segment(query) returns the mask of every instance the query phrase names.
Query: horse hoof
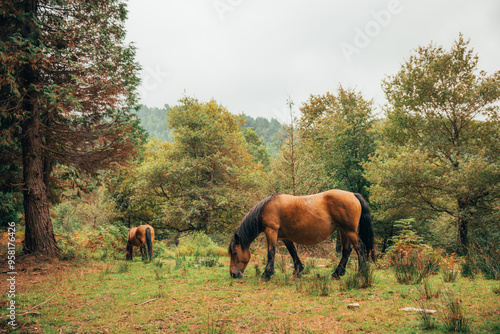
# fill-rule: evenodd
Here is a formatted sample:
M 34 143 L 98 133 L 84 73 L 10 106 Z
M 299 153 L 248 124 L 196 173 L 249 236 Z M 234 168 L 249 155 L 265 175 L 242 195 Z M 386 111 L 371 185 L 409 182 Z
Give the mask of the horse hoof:
M 330 277 L 331 280 L 340 280 L 340 277 L 336 274 L 332 274 Z
M 270 279 L 270 277 L 262 276 L 260 280 L 262 282 L 268 282 Z

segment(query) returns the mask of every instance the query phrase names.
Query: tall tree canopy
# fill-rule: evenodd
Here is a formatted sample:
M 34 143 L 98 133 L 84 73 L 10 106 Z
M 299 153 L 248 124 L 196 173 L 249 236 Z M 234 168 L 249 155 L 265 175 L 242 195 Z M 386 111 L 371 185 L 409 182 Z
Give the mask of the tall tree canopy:
M 384 131 L 385 142 L 381 142 L 374 160 L 367 165 L 368 170 L 367 177 L 375 185 L 371 188 L 372 198 L 380 206 L 379 217 L 385 219 L 401 216 L 425 216 L 435 219 L 448 219 L 454 222 L 458 228 L 458 240 L 464 248 L 468 242 L 468 232 L 472 223 L 475 228 L 486 229 L 486 222 L 498 225 L 499 217 L 498 213 L 500 182 L 500 132 L 498 116 L 500 96 L 500 71 L 490 75 L 477 69 L 478 58 L 461 35 L 450 50 L 434 45 L 418 48 L 396 75 L 387 78 L 383 84 L 388 101 Z
M 0 97 L 1 141 L 8 144 L 13 155 L 18 156 L 23 168 L 22 188 L 26 230 L 24 248 L 25 253 L 40 252 L 57 255 L 59 251 L 54 238 L 47 196 L 51 171 L 55 164 L 69 165 L 90 172 L 109 167 L 112 163 L 124 161 L 133 150 L 136 122 L 129 109 L 136 104 L 137 66 L 134 60 L 134 48 L 124 44 L 125 33 L 123 28 L 126 12 L 124 3 L 119 0 L 98 1 L 94 0 L 76 1 L 72 0 L 50 1 L 25 0 L 21 1 L 3 1 L 0 5 Z
M 311 148 L 317 161 L 321 161 L 330 180 L 330 184 L 326 184 L 326 188 L 338 187 L 345 190 L 360 193 L 368 200 L 367 188 L 369 184 L 363 174 L 364 170 L 363 165 L 374 151 L 375 147 L 375 135 L 373 130 L 374 120 L 372 112 L 372 102 L 364 99 L 361 94 L 351 89 L 346 89 L 340 86 L 337 95 L 329 93 L 319 96 L 312 96 L 301 108 L 302 115 L 299 121 L 299 126 L 303 139 Z
M 167 228 L 178 231 L 194 231 L 201 230 L 209 232 L 222 231 L 237 224 L 246 212 L 263 194 L 259 193 L 262 176 L 261 165 L 252 162 L 252 157 L 247 150 L 247 144 L 242 132 L 243 118 L 233 115 L 215 101 L 203 102 L 185 96 L 178 106 L 170 108 L 168 112 L 169 127 L 173 130 L 174 142 L 170 143 L 153 139 L 149 142 L 144 161 L 137 169 L 137 200 L 153 203 L 160 207 L 162 214 L 161 221 Z
M 283 193 L 295 195 L 305 195 L 322 191 L 327 189 L 331 181 L 326 174 L 324 165 L 322 161 L 316 159 L 313 147 L 301 139 L 301 132 L 297 130 L 297 119 L 294 115 L 294 102 L 289 98 L 287 102 L 290 114 L 290 123 L 282 125 L 284 134 L 283 143 L 277 156 L 272 162 L 268 177 L 268 185 L 271 191 L 277 193 Z

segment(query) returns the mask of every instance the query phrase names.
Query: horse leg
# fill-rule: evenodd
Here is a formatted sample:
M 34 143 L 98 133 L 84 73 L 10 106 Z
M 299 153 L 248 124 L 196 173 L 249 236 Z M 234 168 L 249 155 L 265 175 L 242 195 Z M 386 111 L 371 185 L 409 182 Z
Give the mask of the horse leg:
M 143 261 L 147 261 L 147 253 L 145 244 L 142 244 L 140 247 L 140 249 Z
M 342 247 L 342 256 L 338 266 L 337 266 L 336 270 L 332 273 L 331 278 L 336 280 L 340 279 L 341 278 L 339 277 L 344 275 L 346 271 L 345 269 L 350 255 L 352 251 L 352 247 L 351 243 L 349 239 L 341 229 L 339 229 L 340 239 Z
M 262 275 L 262 280 L 267 282 L 274 273 L 274 264 L 275 252 L 277 241 L 277 231 L 272 230 L 270 229 L 266 229 L 265 232 L 267 240 L 268 246 L 268 261 L 264 272 Z
M 287 248 L 293 260 L 294 264 L 294 271 L 293 273 L 294 277 L 300 278 L 301 276 L 301 272 L 303 271 L 304 267 L 299 258 L 297 252 L 296 248 L 293 242 L 289 240 L 285 239 L 284 238 L 283 242 Z
M 367 269 L 366 258 L 365 250 L 365 246 L 364 244 L 359 237 L 359 235 L 354 231 L 350 231 L 345 233 L 353 245 L 356 252 L 358 256 L 358 270 L 361 272 Z

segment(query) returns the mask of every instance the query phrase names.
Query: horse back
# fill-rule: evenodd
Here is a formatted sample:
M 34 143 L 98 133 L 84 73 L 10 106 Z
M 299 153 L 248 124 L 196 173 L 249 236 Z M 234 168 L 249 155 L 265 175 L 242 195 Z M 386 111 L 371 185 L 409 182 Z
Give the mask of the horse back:
M 138 241 L 136 237 L 137 229 L 137 227 L 132 227 L 128 232 L 127 238 L 127 242 L 133 246 L 139 246 L 141 245 L 138 245 Z
M 362 209 L 360 202 L 356 197 L 354 193 L 336 189 L 334 190 L 330 190 L 323 193 L 323 199 L 333 222 L 343 229 L 357 231 L 357 229 L 361 215 Z
M 287 239 L 300 244 L 309 245 L 314 245 L 328 238 L 339 225 L 341 228 L 356 229 L 361 212 L 359 201 L 355 197 L 353 193 L 340 190 L 330 190 L 322 193 L 304 196 L 296 196 L 281 194 L 274 200 L 268 204 L 262 214 L 262 219 L 263 229 L 267 228 L 278 231 L 278 238 Z
M 141 225 L 137 227 L 136 237 L 140 240 L 141 244 L 145 244 L 146 242 L 146 231 L 149 227 L 151 235 L 151 241 L 154 241 L 154 230 L 152 226 L 148 224 L 144 224 L 146 225 Z

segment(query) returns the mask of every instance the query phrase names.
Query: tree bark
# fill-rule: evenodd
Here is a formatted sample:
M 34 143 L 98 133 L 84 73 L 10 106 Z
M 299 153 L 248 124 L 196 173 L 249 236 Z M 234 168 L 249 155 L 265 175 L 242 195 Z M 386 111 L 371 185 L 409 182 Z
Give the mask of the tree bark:
M 24 253 L 40 253 L 51 256 L 60 255 L 60 250 L 56 243 L 49 212 L 49 205 L 47 197 L 47 188 L 44 181 L 44 164 L 40 122 L 40 113 L 36 104 L 36 91 L 34 87 L 37 82 L 37 76 L 30 63 L 24 65 L 21 76 L 23 84 L 27 91 L 24 97 L 23 106 L 26 118 L 22 125 L 22 135 L 21 139 L 23 159 L 23 186 L 25 225 Z M 37 0 L 28 0 L 25 4 L 25 12 L 31 14 L 27 19 L 22 29 L 22 36 L 36 42 L 37 34 L 36 27 L 32 20 L 35 16 L 36 12 Z
M 459 238 L 461 245 L 462 250 L 462 254 L 466 254 L 467 253 L 468 245 L 468 220 L 466 219 L 460 219 L 459 224 Z
M 467 201 L 462 200 L 458 200 L 458 206 L 461 212 L 458 220 L 459 238 L 461 249 L 462 256 L 463 255 L 467 254 L 468 246 L 468 232 L 469 218 L 467 214 L 467 211 L 469 204 Z

